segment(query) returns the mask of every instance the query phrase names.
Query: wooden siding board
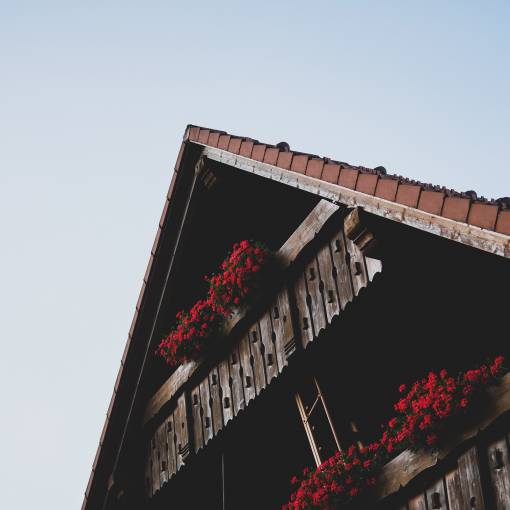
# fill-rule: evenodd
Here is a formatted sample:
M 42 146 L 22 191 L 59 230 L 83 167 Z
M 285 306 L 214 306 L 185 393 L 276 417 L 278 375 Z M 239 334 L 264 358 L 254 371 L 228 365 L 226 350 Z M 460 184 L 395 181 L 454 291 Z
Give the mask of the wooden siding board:
M 203 433 L 202 416 L 201 418 L 202 410 L 201 412 L 202 407 L 200 393 L 200 386 L 196 386 L 191 392 L 191 406 L 193 422 L 194 448 L 196 452 L 204 446 Z
M 212 402 L 212 418 L 213 424 L 214 434 L 216 434 L 222 429 L 223 425 L 222 405 L 220 391 L 221 386 L 220 385 L 219 375 L 217 367 L 214 367 L 209 374 L 209 381 L 210 395 Z
M 335 267 L 337 278 L 338 291 L 340 300 L 340 305 L 343 310 L 347 304 L 352 301 L 354 295 L 351 277 L 350 273 L 350 269 L 347 263 L 347 251 L 344 234 L 340 230 L 330 242 L 332 256 Z
M 225 425 L 232 419 L 234 415 L 233 410 L 234 407 L 232 397 L 232 390 L 230 386 L 230 375 L 229 364 L 228 359 L 222 359 L 218 365 L 219 385 L 220 383 L 222 401 L 221 402 L 222 411 L 223 415 L 223 422 Z
M 321 282 L 323 285 L 323 294 L 327 320 L 329 324 L 334 317 L 340 313 L 340 303 L 336 279 L 335 276 L 336 273 L 334 267 L 329 242 L 319 250 L 317 257 Z
M 248 335 L 250 342 L 251 359 L 253 362 L 253 370 L 255 381 L 255 387 L 257 395 L 267 386 L 265 370 L 263 350 L 264 350 L 263 344 L 261 341 L 261 335 L 259 326 L 256 321 L 249 330 L 247 335 Z
M 320 275 L 317 260 L 315 256 L 306 267 L 305 272 L 305 278 L 306 284 L 310 298 L 310 310 L 314 334 L 315 338 L 319 335 L 320 331 L 325 329 L 327 325 L 326 314 L 322 294 L 320 290 Z
M 449 510 L 463 510 L 467 507 L 461 485 L 458 467 L 456 467 L 448 471 L 445 476 L 445 482 L 448 498 Z
M 427 488 L 425 493 L 429 510 L 449 510 L 448 507 L 444 478 L 441 478 L 434 483 L 433 483 Z
M 279 292 L 274 307 L 273 305 L 272 321 L 275 334 L 275 346 L 278 363 L 278 368 L 280 373 L 288 363 L 287 358 L 287 353 L 290 347 L 295 346 L 295 336 L 294 329 L 291 318 L 290 305 L 288 291 L 284 288 Z
M 177 463 L 175 445 L 175 430 L 174 426 L 173 415 L 170 415 L 165 423 L 166 427 L 166 440 L 168 445 L 167 450 L 168 472 L 168 477 L 170 478 L 176 473 L 177 467 Z
M 210 404 L 210 396 L 209 381 L 207 376 L 199 385 L 202 411 L 202 419 L 203 431 L 204 443 L 205 445 L 213 438 L 214 434 L 212 419 L 212 412 Z
M 232 392 L 232 402 L 234 415 L 237 415 L 241 410 L 245 408 L 244 383 L 241 372 L 242 365 L 241 364 L 239 348 L 235 345 L 229 356 L 229 364 L 230 376 L 232 380 L 231 390 Z
M 308 300 L 308 291 L 306 285 L 304 273 L 300 273 L 295 282 L 294 288 L 299 326 L 301 330 L 301 338 L 303 347 L 306 348 L 308 344 L 313 341 L 313 331 L 312 320 L 307 302 Z
M 495 505 L 495 510 L 510 510 L 510 468 L 508 447 L 506 438 L 504 437 L 496 441 L 492 442 L 488 447 L 488 452 L 489 468 L 493 491 Z
M 245 406 L 256 396 L 256 391 L 254 379 L 253 368 L 251 362 L 251 354 L 248 336 L 244 336 L 241 340 L 239 346 L 239 360 L 242 370 L 242 385 L 244 390 Z
M 477 510 L 484 510 L 485 508 L 478 465 L 478 457 L 476 447 L 472 447 L 458 459 L 460 483 L 464 496 L 464 500 L 473 508 Z
M 276 338 L 273 330 L 273 326 L 271 318 L 271 313 L 274 307 L 270 307 L 268 311 L 262 315 L 259 321 L 260 338 L 263 346 L 264 346 L 264 360 L 266 371 L 267 383 L 269 384 L 273 378 L 275 378 L 278 374 L 278 364 L 275 345 L 272 338 Z

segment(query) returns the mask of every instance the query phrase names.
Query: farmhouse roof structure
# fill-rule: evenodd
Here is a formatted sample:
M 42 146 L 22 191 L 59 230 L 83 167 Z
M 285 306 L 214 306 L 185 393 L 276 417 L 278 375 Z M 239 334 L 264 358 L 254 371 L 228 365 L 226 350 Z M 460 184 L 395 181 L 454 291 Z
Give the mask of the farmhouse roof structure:
M 133 349 L 140 316 L 153 278 L 154 267 L 159 257 L 170 257 L 167 253 L 161 254 L 160 243 L 164 230 L 175 228 L 172 218 L 184 214 L 186 187 L 179 184 L 186 172 L 194 172 L 197 153 L 201 157 L 219 162 L 243 172 L 247 172 L 315 194 L 326 200 L 349 207 L 357 207 L 371 214 L 467 245 L 499 257 L 510 258 L 510 198 L 505 197 L 493 200 L 478 197 L 474 191 L 459 192 L 436 185 L 427 184 L 396 175 L 389 175 L 383 167 L 371 169 L 292 150 L 285 141 L 274 145 L 212 129 L 189 125 L 185 131 L 142 285 L 98 447 L 81 509 L 97 508 L 98 494 L 111 483 L 112 466 L 105 466 L 105 458 L 117 455 L 122 444 L 124 425 L 129 419 L 132 405 L 129 398 L 118 399 L 125 378 L 135 381 L 141 376 L 139 366 L 130 359 L 140 355 Z M 145 338 L 135 340 L 142 343 L 150 341 Z M 193 151 L 193 162 L 188 156 Z

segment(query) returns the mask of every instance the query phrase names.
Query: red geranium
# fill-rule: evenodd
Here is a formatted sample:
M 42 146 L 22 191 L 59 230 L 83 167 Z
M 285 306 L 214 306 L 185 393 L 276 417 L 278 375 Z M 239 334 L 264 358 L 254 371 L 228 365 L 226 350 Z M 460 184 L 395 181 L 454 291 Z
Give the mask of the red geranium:
M 231 313 L 233 306 L 245 304 L 252 295 L 253 290 L 259 287 L 268 263 L 272 257 L 270 252 L 263 244 L 256 242 L 243 241 L 234 245 L 232 251 L 221 265 L 222 272 L 207 279 L 210 283 L 207 299 L 197 301 L 188 312 L 181 311 L 177 315 L 177 326 L 160 343 L 157 353 L 163 357 L 169 365 L 174 366 L 199 357 L 212 338 L 217 337 L 220 333 L 222 324 Z
M 466 412 L 470 406 L 489 384 L 496 384 L 505 371 L 503 365 L 504 357 L 498 356 L 489 364 L 460 374 L 453 379 L 444 368 L 439 374 L 432 372 L 425 378 L 416 382 L 407 391 L 407 386 L 402 385 L 398 388 L 403 397 L 393 406 L 397 414 L 389 420 L 380 439 L 363 448 L 352 446 L 345 452 L 338 452 L 314 471 L 305 469 L 301 480 L 294 477 L 291 483 L 295 488 L 288 503 L 281 510 L 332 510 L 355 500 L 375 484 L 377 472 L 383 465 L 405 449 L 436 448 L 446 425 L 452 417 Z
M 234 245 L 232 250 L 221 264 L 221 271 L 207 278 L 210 285 L 209 298 L 218 311 L 226 315 L 230 314 L 233 308 L 245 304 L 247 300 L 260 285 L 263 278 L 262 271 L 267 269 L 272 258 L 271 252 L 260 242 L 244 240 Z

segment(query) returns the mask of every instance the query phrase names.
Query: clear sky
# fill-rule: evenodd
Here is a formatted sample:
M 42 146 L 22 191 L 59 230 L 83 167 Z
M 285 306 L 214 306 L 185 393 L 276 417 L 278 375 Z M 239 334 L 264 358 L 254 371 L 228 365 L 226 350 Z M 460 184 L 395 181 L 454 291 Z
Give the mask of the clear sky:
M 0 322 L 1 326 L 0 387 L 3 414 L 0 423 L 0 508 L 63 510 L 80 507 L 181 137 L 188 122 L 203 125 L 275 143 L 284 140 L 293 148 L 367 166 L 383 165 L 391 172 L 496 198 L 510 195 L 509 151 L 510 85 L 510 2 L 438 1 L 419 2 L 361 1 L 214 2 L 190 1 L 0 1 Z

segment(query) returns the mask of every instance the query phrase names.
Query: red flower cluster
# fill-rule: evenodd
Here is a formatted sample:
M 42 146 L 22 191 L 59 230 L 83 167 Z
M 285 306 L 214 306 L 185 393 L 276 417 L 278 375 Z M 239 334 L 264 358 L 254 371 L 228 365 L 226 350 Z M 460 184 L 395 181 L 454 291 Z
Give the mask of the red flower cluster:
M 311 509 L 332 510 L 343 504 L 349 503 L 375 484 L 377 471 L 387 462 L 405 449 L 431 448 L 436 447 L 445 430 L 445 426 L 454 417 L 465 413 L 472 404 L 488 385 L 496 384 L 505 371 L 503 367 L 504 357 L 498 356 L 489 364 L 461 373 L 456 377 L 450 376 L 446 370 L 441 370 L 439 374 L 432 372 L 425 378 L 414 383 L 408 391 L 406 385 L 400 385 L 399 392 L 403 395 L 394 407 L 397 414 L 389 420 L 383 431 L 382 437 L 365 448 L 350 447 L 346 453 L 338 452 L 314 471 L 305 470 L 301 481 L 294 477 L 291 482 L 295 489 L 288 503 L 281 510 L 300 510 Z
M 221 265 L 222 272 L 207 279 L 210 284 L 207 299 L 197 301 L 188 312 L 181 311 L 176 315 L 177 325 L 160 343 L 157 353 L 164 358 L 169 365 L 174 366 L 197 358 L 202 354 L 210 339 L 218 335 L 225 320 L 231 313 L 233 307 L 245 303 L 252 295 L 253 290 L 261 284 L 261 277 L 271 257 L 271 252 L 260 243 L 256 242 L 243 241 L 234 245 L 232 251 Z
M 246 300 L 261 283 L 261 271 L 269 267 L 268 263 L 272 257 L 271 252 L 261 243 L 244 240 L 234 245 L 232 251 L 221 264 L 221 272 L 213 275 L 207 279 L 210 285 L 209 298 L 217 310 L 226 315 L 230 314 L 233 307 L 243 305 Z
M 407 448 L 413 448 L 428 447 L 436 445 L 445 423 L 448 419 L 465 412 L 472 402 L 479 394 L 481 389 L 489 384 L 495 383 L 502 370 L 503 357 L 499 356 L 489 365 L 484 365 L 474 370 L 469 370 L 454 377 L 450 376 L 447 371 L 443 369 L 437 374 L 431 371 L 427 377 L 414 383 L 408 391 L 405 384 L 398 389 L 404 396 L 393 406 L 397 414 L 389 423 L 381 439 L 381 443 L 390 453 L 396 450 L 400 451 Z
M 374 475 L 377 467 L 373 453 L 369 448 L 358 448 L 352 445 L 347 451 L 338 452 L 323 463 L 314 471 L 304 469 L 302 481 L 295 477 L 290 482 L 295 488 L 295 492 L 291 495 L 290 502 L 283 506 L 282 510 L 314 509 L 333 510 L 356 499 L 364 492 L 375 485 L 376 479 Z
M 192 359 L 196 359 L 201 353 L 205 345 L 205 341 L 219 331 L 223 319 L 223 315 L 217 312 L 209 300 L 200 300 L 193 305 L 189 312 L 180 311 L 177 315 L 177 326 L 167 337 L 162 340 L 159 346 L 159 354 L 166 359 L 167 363 L 173 366 L 179 363 L 184 363 Z

